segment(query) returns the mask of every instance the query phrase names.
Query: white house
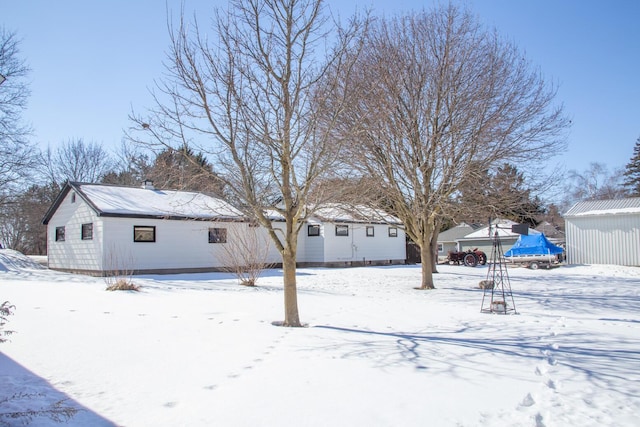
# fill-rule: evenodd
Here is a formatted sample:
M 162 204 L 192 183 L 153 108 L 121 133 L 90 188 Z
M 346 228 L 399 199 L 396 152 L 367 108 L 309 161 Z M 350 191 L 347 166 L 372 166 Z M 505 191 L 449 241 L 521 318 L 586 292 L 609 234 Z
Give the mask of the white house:
M 298 260 L 301 265 L 314 265 L 337 266 L 398 264 L 406 263 L 406 239 L 404 230 L 400 221 L 379 211 L 360 206 L 350 207 L 343 205 L 331 204 L 316 210 L 301 230 L 298 248 Z
M 101 275 L 111 271 L 142 273 L 194 272 L 219 270 L 229 263 L 226 248 L 233 244 L 227 240 L 253 231 L 265 237 L 259 240 L 269 246 L 267 262 L 281 263 L 280 256 L 262 228 L 256 227 L 238 210 L 223 200 L 193 192 L 160 190 L 148 185 L 139 188 L 71 182 L 65 186 L 44 217 L 43 223 L 47 225 L 48 268 L 64 271 Z M 404 262 L 404 233 L 398 224 L 375 223 L 359 218 L 322 216 L 324 211 L 320 209 L 300 233 L 298 244 L 298 260 L 300 265 L 352 265 L 356 262 L 383 264 Z
M 237 209 L 222 200 L 197 193 L 154 189 L 150 184 L 140 188 L 78 183 L 71 182 L 65 186 L 43 219 L 43 223 L 47 225 L 47 247 L 49 268 L 66 271 L 100 275 L 107 271 L 133 271 L 137 273 L 203 271 L 221 267 L 221 246 L 226 240 L 229 228 L 248 227 L 249 223 Z
M 565 222 L 567 262 L 571 264 L 608 264 L 632 266 L 640 266 L 640 198 L 627 198 L 625 199 L 586 201 L 577 203 L 564 214 Z

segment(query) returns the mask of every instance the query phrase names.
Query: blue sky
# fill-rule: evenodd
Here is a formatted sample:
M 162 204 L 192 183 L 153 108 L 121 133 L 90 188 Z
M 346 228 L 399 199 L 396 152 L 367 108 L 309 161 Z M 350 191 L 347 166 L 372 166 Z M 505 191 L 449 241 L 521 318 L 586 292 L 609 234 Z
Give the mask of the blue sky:
M 66 0 L 0 0 L 0 24 L 9 30 L 17 31 L 22 40 L 22 54 L 31 67 L 31 97 L 25 117 L 35 128 L 35 140 L 44 147 L 49 143 L 53 148 L 73 137 L 101 143 L 106 149 L 118 149 L 125 128 L 129 126 L 127 117 L 132 109 L 141 112 L 152 103 L 149 89 L 163 73 L 162 63 L 168 47 L 167 12 L 176 16 L 180 7 L 180 0 L 147 0 L 112 0 L 108 1 Z M 584 171 L 592 161 L 604 163 L 611 169 L 624 167 L 633 155 L 633 148 L 640 134 L 640 0 L 468 0 L 464 2 L 483 24 L 496 28 L 502 36 L 514 42 L 542 72 L 546 78 L 559 86 L 557 101 L 563 104 L 573 123 L 568 137 L 569 149 L 554 160 L 568 169 Z M 327 3 L 345 17 L 356 7 L 372 6 L 378 14 L 392 15 L 431 6 L 435 0 L 331 0 Z M 185 0 L 187 13 L 198 12 L 200 22 L 205 23 L 213 6 L 226 6 L 226 0 Z

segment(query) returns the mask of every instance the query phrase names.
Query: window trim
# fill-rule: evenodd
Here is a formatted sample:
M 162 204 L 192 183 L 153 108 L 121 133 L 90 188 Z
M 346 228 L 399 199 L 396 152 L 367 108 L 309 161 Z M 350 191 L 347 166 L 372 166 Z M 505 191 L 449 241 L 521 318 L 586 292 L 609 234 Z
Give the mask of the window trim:
M 228 242 L 227 237 L 228 235 L 226 227 L 212 227 L 208 229 L 208 242 L 211 244 L 223 244 Z
M 65 226 L 60 226 L 55 228 L 55 241 L 58 242 L 64 242 L 65 240 L 65 235 L 66 233 Z
M 137 243 L 156 243 L 156 226 L 140 225 L 133 225 L 133 241 Z M 144 232 L 147 233 L 151 231 L 152 239 L 142 239 L 136 236 L 137 232 Z
M 93 240 L 93 223 L 85 223 L 81 225 L 81 240 Z
M 370 226 L 366 226 L 366 233 L 365 231 L 366 237 L 375 237 L 375 227 L 371 225 Z
M 388 236 L 393 238 L 398 237 L 398 228 L 396 227 L 389 227 L 388 232 Z
M 311 237 L 315 237 L 320 236 L 320 225 L 318 224 L 309 224 L 307 230 L 307 235 Z M 313 232 L 311 231 L 314 230 Z
M 335 226 L 335 235 L 339 237 L 348 237 L 349 235 L 349 225 L 337 224 Z

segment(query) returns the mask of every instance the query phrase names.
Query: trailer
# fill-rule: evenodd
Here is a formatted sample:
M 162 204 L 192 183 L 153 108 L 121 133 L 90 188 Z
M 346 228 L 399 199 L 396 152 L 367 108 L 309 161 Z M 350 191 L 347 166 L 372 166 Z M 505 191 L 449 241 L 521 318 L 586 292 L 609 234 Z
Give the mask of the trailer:
M 505 260 L 516 265 L 524 266 L 531 269 L 537 269 L 542 267 L 548 269 L 552 267 L 560 265 L 564 258 L 564 250 L 558 246 L 549 241 L 543 233 L 530 235 L 521 235 L 511 249 L 504 253 Z
M 510 263 L 535 270 L 540 268 L 544 268 L 549 269 L 555 266 L 559 266 L 562 261 L 562 257 L 559 255 L 548 254 L 546 255 L 525 255 L 513 256 L 507 257 L 505 254 L 505 259 Z

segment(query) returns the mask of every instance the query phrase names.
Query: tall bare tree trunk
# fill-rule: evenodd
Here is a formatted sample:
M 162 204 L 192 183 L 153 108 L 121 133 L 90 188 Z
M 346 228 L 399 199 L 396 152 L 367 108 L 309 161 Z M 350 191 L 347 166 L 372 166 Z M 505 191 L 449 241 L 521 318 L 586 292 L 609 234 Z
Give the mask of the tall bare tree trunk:
M 434 231 L 430 240 L 430 248 L 432 256 L 432 272 L 434 273 L 438 273 L 437 269 L 438 259 L 438 245 L 437 241 L 439 234 L 437 231 Z
M 426 235 L 420 244 L 419 243 L 420 248 L 421 264 L 422 278 L 421 285 L 419 289 L 435 289 L 433 280 L 433 276 L 432 251 L 430 243 L 430 237 Z
M 283 265 L 284 296 L 285 316 L 283 326 L 296 327 L 300 327 L 301 325 L 299 318 L 297 298 L 296 269 L 296 258 L 295 254 L 288 250 L 285 250 L 282 255 Z

